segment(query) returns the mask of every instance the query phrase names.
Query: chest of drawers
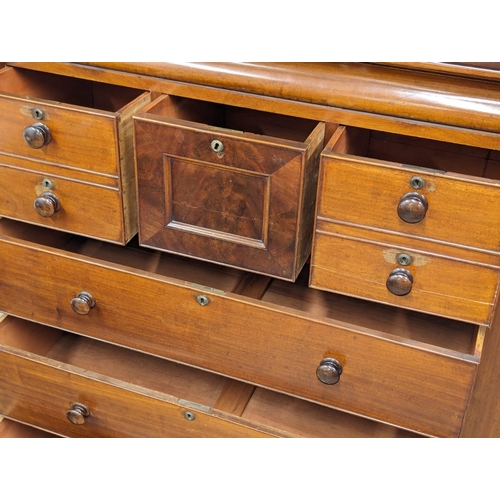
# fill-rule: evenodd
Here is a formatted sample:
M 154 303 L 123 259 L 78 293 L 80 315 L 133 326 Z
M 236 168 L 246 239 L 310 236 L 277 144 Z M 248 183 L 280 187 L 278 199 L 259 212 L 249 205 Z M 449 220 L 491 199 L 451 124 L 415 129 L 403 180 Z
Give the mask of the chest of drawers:
M 207 65 L 207 71 L 181 64 L 9 63 L 0 74 L 2 117 L 11 127 L 0 143 L 2 178 L 9 188 L 0 200 L 0 310 L 5 312 L 0 323 L 0 414 L 9 422 L 20 422 L 62 436 L 323 437 L 500 436 L 497 297 L 500 262 L 500 135 L 500 83 L 477 67 L 468 79 L 442 65 L 427 67 L 349 64 Z M 447 92 L 448 99 L 429 108 L 425 103 L 431 93 Z M 110 128 L 110 136 L 99 128 L 101 118 Z M 69 122 L 57 121 L 66 113 L 76 113 Z M 483 104 L 464 109 L 464 99 Z M 29 147 L 31 134 L 41 147 Z M 84 101 L 88 86 L 94 97 Z M 394 103 L 404 93 L 404 105 Z

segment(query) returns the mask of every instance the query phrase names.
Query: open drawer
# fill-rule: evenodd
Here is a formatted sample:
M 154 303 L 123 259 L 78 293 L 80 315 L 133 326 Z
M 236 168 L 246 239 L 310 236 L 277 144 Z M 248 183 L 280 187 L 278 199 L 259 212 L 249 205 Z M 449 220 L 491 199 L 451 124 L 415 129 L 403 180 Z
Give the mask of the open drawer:
M 477 324 L 490 325 L 498 298 L 500 271 L 500 152 L 342 126 L 338 129 L 321 155 L 317 212 L 311 260 L 310 285 L 315 288 L 340 293 Z
M 276 277 L 291 281 L 295 280 L 310 254 L 319 156 L 324 144 L 325 124 L 310 120 L 172 96 L 163 95 L 134 117 L 134 126 L 140 243 L 145 246 Z
M 295 284 L 150 250 L 131 244 L 124 248 L 26 225 L 3 219 L 0 224 L 0 311 L 183 363 L 328 406 L 430 435 L 458 436 L 481 354 L 484 328 L 310 289 L 307 285 L 307 268 Z
M 0 216 L 10 217 L 32 223 L 123 244 L 137 233 L 133 145 L 131 116 L 152 100 L 150 94 L 141 90 L 17 68 L 0 69 L 0 174 L 3 185 L 0 195 Z
M 453 246 L 465 247 L 482 250 L 486 253 L 500 253 L 500 152 L 491 150 L 362 129 L 340 126 L 322 152 L 317 217 L 404 235 L 420 240 L 433 240 L 448 245 L 450 254 L 454 251 Z
M 0 324 L 0 412 L 12 418 L 66 437 L 319 437 L 410 437 L 414 435 L 393 427 L 370 421 L 261 389 L 216 375 L 126 349 L 4 315 Z

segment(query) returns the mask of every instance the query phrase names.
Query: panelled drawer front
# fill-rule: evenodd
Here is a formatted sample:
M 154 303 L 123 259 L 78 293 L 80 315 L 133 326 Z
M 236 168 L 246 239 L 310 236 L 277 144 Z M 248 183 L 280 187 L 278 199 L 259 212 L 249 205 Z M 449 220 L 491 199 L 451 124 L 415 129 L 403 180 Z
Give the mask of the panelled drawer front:
M 183 413 L 190 410 L 164 394 L 147 394 L 139 387 L 101 376 L 39 356 L 3 346 L 0 350 L 0 414 L 4 415 L 67 437 L 270 437 L 269 433 L 198 411 L 194 420 L 188 421 Z M 86 406 L 90 414 L 79 424 L 72 423 L 66 416 L 67 410 L 72 410 L 75 403 Z
M 320 289 L 378 301 L 383 303 L 426 312 L 473 323 L 489 325 L 496 299 L 499 271 L 498 267 L 476 264 L 421 251 L 410 246 L 402 247 L 376 241 L 364 240 L 352 235 L 352 230 L 347 234 L 347 228 L 340 225 L 322 223 L 318 223 L 315 239 L 315 245 L 310 277 L 311 286 Z M 411 245 L 416 240 L 405 239 L 404 244 Z M 377 231 L 372 231 L 370 236 L 377 238 Z M 397 286 L 390 291 L 392 284 Z
M 312 122 L 308 137 L 306 133 L 302 142 L 213 127 L 188 121 L 168 119 L 144 112 L 134 117 L 134 125 L 139 213 L 139 235 L 142 245 L 292 281 L 295 280 L 310 252 L 319 154 L 323 146 L 325 124 Z
M 0 308 L 11 314 L 179 361 L 334 407 L 433 435 L 457 436 L 476 371 L 477 357 L 410 343 L 392 336 L 381 336 L 370 330 L 313 316 L 283 307 L 271 305 L 229 293 L 204 291 L 209 303 L 203 306 L 197 301 L 201 288 L 184 282 L 42 247 L 3 236 L 0 240 Z M 335 385 L 326 385 L 317 380 L 316 371 L 323 358 L 335 358 L 344 365 L 340 381 Z M 82 290 L 92 294 L 96 302 L 86 315 L 75 314 L 70 302 Z
M 124 241 L 124 223 L 122 213 L 122 201 L 117 182 L 108 179 L 107 185 L 97 184 L 103 178 L 88 177 L 84 180 L 75 180 L 50 173 L 35 172 L 0 164 L 0 177 L 7 187 L 0 192 L 0 214 L 7 217 L 74 233 L 87 235 L 109 241 Z M 40 214 L 33 205 L 43 199 Z M 44 197 L 48 194 L 58 200 L 46 202 Z
M 340 221 L 409 235 L 498 252 L 500 248 L 500 185 L 499 181 L 462 176 L 455 174 L 411 167 L 407 165 L 398 165 L 367 158 L 324 152 L 322 159 L 322 169 L 318 213 L 318 218 Z M 403 213 L 420 210 L 421 222 L 408 223 L 398 213 L 398 206 Z M 425 183 L 422 188 L 412 187 L 411 180 L 415 177 L 422 179 Z M 410 204 L 402 198 L 411 194 L 416 197 Z M 420 195 L 426 199 L 427 207 L 419 199 Z

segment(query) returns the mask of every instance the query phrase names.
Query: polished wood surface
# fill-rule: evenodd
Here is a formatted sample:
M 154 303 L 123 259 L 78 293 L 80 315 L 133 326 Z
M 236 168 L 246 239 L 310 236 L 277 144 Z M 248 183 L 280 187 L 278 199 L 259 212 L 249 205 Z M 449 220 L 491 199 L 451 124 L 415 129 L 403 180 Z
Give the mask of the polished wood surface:
M 274 136 L 276 128 L 264 132 L 281 143 L 291 140 L 304 145 L 304 132 L 291 118 L 324 123 L 325 139 L 341 124 L 323 159 L 331 162 L 329 175 L 319 177 L 320 204 L 315 230 L 297 234 L 300 255 L 307 255 L 311 236 L 316 239 L 311 260 L 295 283 L 169 254 L 162 250 L 140 249 L 135 239 L 124 248 L 28 224 L 5 220 L 0 223 L 0 308 L 29 320 L 27 333 L 8 334 L 1 342 L 2 356 L 10 370 L 3 402 L 28 389 L 11 386 L 20 372 L 30 379 L 43 376 L 60 384 L 70 372 L 83 399 L 69 397 L 64 387 L 54 389 L 67 397 L 62 416 L 73 428 L 85 428 L 91 417 L 76 416 L 84 425 L 70 424 L 65 414 L 75 402 L 92 408 L 92 398 L 103 410 L 101 422 L 121 430 L 116 408 L 131 407 L 137 422 L 124 425 L 133 435 L 141 410 L 135 403 L 150 398 L 169 406 L 176 435 L 226 433 L 255 431 L 284 436 L 409 436 L 404 429 L 430 436 L 499 437 L 498 332 L 497 298 L 499 261 L 497 208 L 500 173 L 500 83 L 498 63 L 100 63 L 10 63 L 0 74 L 0 95 L 7 109 L 31 120 L 20 122 L 20 153 L 7 149 L 17 142 L 6 125 L 0 160 L 3 170 L 39 175 L 34 197 L 52 191 L 42 184 L 46 177 L 82 184 L 87 183 L 120 193 L 113 207 L 122 215 L 123 244 L 136 230 L 132 120 L 193 133 L 201 125 L 225 146 L 241 134 L 259 134 L 260 117 L 286 115 L 290 136 Z M 244 187 L 247 215 L 258 222 L 237 226 L 222 215 L 234 209 L 237 195 L 211 220 L 192 203 L 194 196 L 213 210 L 215 203 L 195 181 L 209 181 L 203 147 L 190 137 L 197 147 L 181 152 L 173 147 L 168 160 L 178 182 L 170 194 L 176 208 L 189 207 L 177 223 L 235 239 L 258 242 L 265 220 L 258 211 L 263 189 Z M 96 156 L 92 167 L 72 167 L 65 156 L 71 143 L 47 162 L 42 151 L 58 146 L 56 135 L 32 123 L 36 106 L 62 115 L 72 110 L 114 118 L 115 143 Z M 209 377 L 234 377 L 206 393 L 208 413 L 189 403 L 189 388 L 180 385 L 188 404 L 169 400 L 169 391 L 156 385 L 162 377 L 152 368 L 151 384 L 133 383 L 134 371 L 106 361 L 109 350 L 105 341 L 128 347 L 121 360 L 137 355 L 152 367 L 169 359 L 206 370 Z M 309 268 L 313 279 L 334 269 L 343 271 L 327 277 L 326 287 L 340 284 L 363 299 L 308 288 Z M 82 343 L 53 339 L 53 332 L 35 342 L 37 321 L 79 333 Z M 334 358 L 343 371 L 335 385 L 322 384 L 315 375 L 320 362 Z M 245 126 L 227 130 L 229 122 L 210 120 L 217 105 L 236 112 Z M 225 186 L 242 174 L 218 158 L 214 184 Z M 96 299 L 85 315 L 75 314 L 70 303 L 84 291 Z M 152 182 L 148 204 L 153 207 L 160 199 L 162 175 Z M 200 419 L 188 420 L 179 409 L 203 413 L 206 432 L 201 430 Z M 118 152 L 115 165 L 96 166 L 112 148 Z M 312 207 L 316 177 L 311 175 L 305 198 Z M 388 285 L 399 295 L 389 294 L 386 281 L 398 264 L 404 269 Z M 44 384 L 32 389 L 35 400 L 45 401 Z M 368 301 L 367 289 L 387 294 Z M 398 257 L 402 249 L 412 262 L 400 264 Z M 38 150 L 24 143 L 23 133 L 31 137 Z M 93 87 L 94 103 L 81 97 Z M 160 211 L 158 230 L 168 224 Z M 145 103 L 160 98 L 143 113 Z M 19 421 L 33 417 L 25 410 Z M 76 126 L 72 141 L 81 136 Z M 242 164 L 254 161 L 247 154 Z M 113 84 L 113 92 L 100 91 Z M 193 192 L 181 188 L 188 182 Z M 151 434 L 158 421 L 152 418 Z M 304 218 L 315 214 L 305 209 Z
M 325 136 L 325 124 L 277 115 L 252 112 L 231 107 L 163 96 L 134 118 L 139 209 L 139 238 L 142 245 L 294 281 L 297 277 L 310 253 L 319 156 Z M 214 140 L 222 149 L 213 151 Z
M 376 232 L 362 231 L 349 226 L 332 223 L 319 223 L 317 227 L 314 252 L 311 268 L 311 285 L 317 288 L 378 301 L 396 306 L 414 309 L 464 321 L 487 325 L 490 324 L 496 302 L 499 279 L 499 268 L 466 262 L 433 253 L 421 252 L 410 238 L 403 242 L 401 247 L 391 243 L 391 237 L 385 238 L 389 241 L 381 243 Z M 413 276 L 413 283 L 407 294 L 400 296 L 390 292 L 387 286 L 387 281 L 392 271 L 402 267 L 397 260 L 399 254 L 409 255 L 412 260 L 409 265 L 404 266 Z
M 3 176 L 12 188 L 3 191 L 0 201 L 0 215 L 27 221 L 123 244 L 130 240 L 137 232 L 131 115 L 150 101 L 150 93 L 138 90 L 98 84 L 78 79 L 48 75 L 40 77 L 38 73 L 12 68 L 6 68 L 0 72 L 0 130 L 3 138 L 0 147 Z M 34 200 L 45 189 L 42 184 L 48 178 L 54 185 L 54 194 L 61 198 L 61 209 L 50 218 L 40 217 L 32 208 Z M 51 141 L 35 150 L 27 145 L 23 137 L 23 130 L 39 121 L 50 130 Z M 40 119 L 33 117 L 38 113 L 42 115 Z
M 111 69 L 106 68 L 107 63 L 78 64 L 72 63 L 18 63 L 8 64 L 57 74 L 150 90 L 170 95 L 174 95 L 328 122 L 338 123 L 444 141 L 498 149 L 497 125 L 492 125 L 492 131 L 487 131 L 480 123 L 474 126 L 478 119 L 486 115 L 496 123 L 494 118 L 498 113 L 498 104 L 495 100 L 497 85 L 489 86 L 489 101 L 479 97 L 482 113 L 476 114 L 475 93 L 482 93 L 483 82 L 472 82 L 458 78 L 440 77 L 441 81 L 432 86 L 433 75 L 406 71 L 389 69 L 372 78 L 365 65 L 346 64 L 353 71 L 345 79 L 343 75 L 344 63 L 322 63 L 318 66 L 310 63 L 297 63 L 300 69 L 288 75 L 286 65 L 280 69 L 271 63 L 264 65 L 264 71 L 254 76 L 245 64 L 232 63 L 234 72 L 224 71 L 224 65 L 209 62 L 199 65 L 176 63 L 159 63 L 159 73 L 147 70 L 156 64 L 115 63 Z M 455 109 L 455 115 L 464 117 L 463 126 L 457 126 L 447 112 L 448 106 Z M 408 111 L 407 102 L 414 103 L 413 109 L 421 105 L 420 120 Z M 320 94 L 324 85 L 328 86 L 328 94 L 322 94 L 319 103 L 311 102 L 311 94 Z M 359 109 L 349 109 L 349 99 L 354 97 L 360 105 Z M 364 101 L 365 89 L 373 90 L 373 100 Z M 293 90 L 297 93 L 288 97 L 282 94 L 282 89 Z M 392 91 L 403 94 L 394 99 Z M 386 108 L 402 113 L 392 115 Z M 254 85 L 250 89 L 245 85 L 250 82 Z M 271 75 L 266 79 L 266 67 Z M 131 72 L 122 71 L 126 65 Z M 335 99 L 340 92 L 341 102 Z M 431 113 L 435 121 L 426 116 Z M 330 97 L 331 101 L 323 102 Z
M 266 293 L 260 301 L 221 290 L 199 286 L 191 282 L 99 260 L 99 250 L 95 251 L 92 258 L 76 253 L 15 239 L 4 234 L 1 238 L 0 247 L 2 307 L 13 314 L 128 347 L 186 363 L 277 390 L 428 434 L 458 436 L 463 414 L 479 360 L 474 355 L 475 347 L 471 347 L 473 328 L 468 330 L 465 350 L 457 351 L 408 339 L 403 331 L 400 335 L 384 332 L 388 311 L 374 311 L 378 320 L 371 324 L 373 330 L 327 318 L 328 312 L 312 315 L 291 309 L 286 303 L 278 305 L 266 302 Z M 316 370 L 323 357 L 336 357 L 345 366 L 340 383 L 334 386 L 326 386 L 316 379 Z M 96 298 L 96 306 L 85 316 L 76 315 L 71 308 L 72 297 L 82 289 Z M 353 302 L 352 319 L 363 314 L 364 304 Z M 422 393 L 418 402 L 404 397 L 410 390 Z M 201 306 L 196 299 L 202 293 L 208 300 L 207 306 Z M 28 263 L 33 272 L 27 280 L 22 267 Z M 11 221 L 2 221 L 4 229 L 17 226 Z M 426 318 L 426 329 L 435 322 L 432 318 Z M 115 253 L 122 255 L 126 250 L 116 247 Z M 143 265 L 144 258 L 139 254 L 135 259 Z M 168 301 L 157 301 L 157 297 L 168 297 Z M 303 288 L 297 283 L 297 294 Z M 443 407 L 449 408 L 444 418 Z M 170 258 L 162 255 L 162 262 Z

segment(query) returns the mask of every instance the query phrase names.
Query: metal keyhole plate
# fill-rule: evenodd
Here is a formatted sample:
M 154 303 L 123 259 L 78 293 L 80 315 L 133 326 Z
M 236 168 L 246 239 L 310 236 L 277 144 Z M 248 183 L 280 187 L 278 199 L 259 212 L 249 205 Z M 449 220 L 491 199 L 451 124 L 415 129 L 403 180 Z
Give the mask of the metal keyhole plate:
M 213 140 L 211 143 L 211 148 L 214 152 L 219 153 L 223 151 L 224 147 L 223 143 L 221 141 L 217 140 Z

